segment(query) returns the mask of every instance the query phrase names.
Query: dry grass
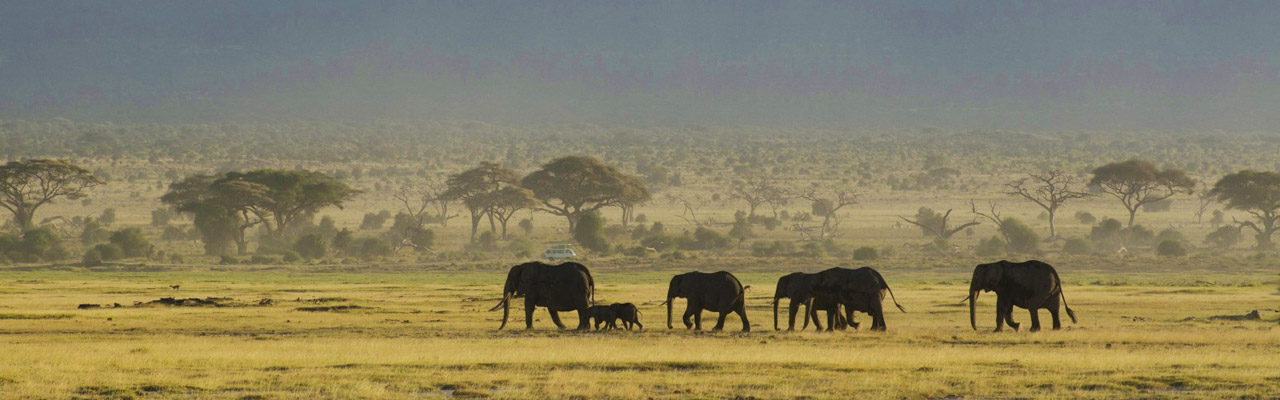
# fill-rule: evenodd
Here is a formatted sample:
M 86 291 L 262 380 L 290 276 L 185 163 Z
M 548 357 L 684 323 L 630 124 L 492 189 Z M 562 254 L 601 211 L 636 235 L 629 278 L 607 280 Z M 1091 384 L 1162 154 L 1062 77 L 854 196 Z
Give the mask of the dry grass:
M 524 331 L 519 311 L 511 330 L 496 332 L 500 312 L 483 312 L 497 300 L 499 270 L 463 273 L 408 270 L 361 274 L 288 268 L 268 271 L 182 269 L 143 273 L 78 273 L 5 270 L 0 314 L 19 317 L 0 319 L 6 362 L 0 364 L 0 397 L 9 398 L 559 398 L 943 398 L 947 396 L 1065 398 L 1268 398 L 1280 391 L 1280 342 L 1273 273 L 1237 275 L 1240 285 L 1156 286 L 1142 282 L 1191 279 L 1176 272 L 1162 272 L 1110 286 L 1074 284 L 1066 288 L 1068 299 L 1083 321 L 1056 332 L 992 334 L 994 299 L 982 298 L 978 333 L 968 329 L 963 285 L 936 282 L 938 271 L 883 268 L 908 312 L 888 315 L 889 332 L 781 333 L 772 331 L 769 304 L 775 272 L 746 272 L 753 332 L 699 333 L 666 329 L 660 307 L 667 271 L 632 272 L 627 266 L 597 269 L 601 301 L 632 301 L 643 307 L 645 332 L 555 332 L 544 310 L 536 313 L 535 331 Z M 242 307 L 128 307 L 134 302 L 167 297 L 234 297 Z M 1264 321 L 1206 321 L 1209 316 L 1241 314 L 1261 308 Z M 360 305 L 340 312 L 301 312 L 298 307 Z M 79 303 L 121 303 L 123 308 L 74 310 Z M 271 306 L 256 306 L 261 297 L 275 300 Z M 182 283 L 180 292 L 167 289 L 168 283 Z M 1014 316 L 1027 323 L 1025 311 Z M 571 327 L 577 316 L 565 315 Z

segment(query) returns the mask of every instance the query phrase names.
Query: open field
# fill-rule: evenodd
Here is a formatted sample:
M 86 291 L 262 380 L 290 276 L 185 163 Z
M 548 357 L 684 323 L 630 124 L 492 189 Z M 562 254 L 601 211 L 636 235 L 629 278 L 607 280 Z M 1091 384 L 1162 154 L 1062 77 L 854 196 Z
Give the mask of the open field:
M 211 267 L 108 267 L 93 272 L 74 268 L 7 267 L 0 276 L 0 335 L 6 355 L 0 366 L 0 397 L 7 398 L 688 398 L 1011 398 L 1275 398 L 1280 389 L 1280 331 L 1275 270 L 1242 266 L 1205 281 L 1208 271 L 1186 266 L 1136 265 L 1085 268 L 1069 260 L 1055 261 L 1066 283 L 1065 295 L 1082 320 L 1057 332 L 991 334 L 994 296 L 981 298 L 978 333 L 969 330 L 963 298 L 971 260 L 957 259 L 928 266 L 900 267 L 877 264 L 909 313 L 888 314 L 889 332 L 783 333 L 773 331 L 769 307 L 777 271 L 816 270 L 818 265 L 790 259 L 710 259 L 677 263 L 649 262 L 643 265 L 604 264 L 595 267 L 599 302 L 632 301 L 643 307 L 644 332 L 556 332 L 544 311 L 535 312 L 535 330 L 526 333 L 519 311 L 506 331 L 496 332 L 501 312 L 484 312 L 497 301 L 505 268 L 500 265 L 325 267 L 247 266 Z M 752 332 L 699 333 L 665 329 L 661 304 L 668 276 L 689 269 L 729 269 L 747 283 Z M 164 297 L 226 297 L 225 307 L 132 306 Z M 1260 309 L 1263 321 L 1217 321 L 1209 317 L 1241 314 Z M 121 308 L 76 310 L 80 303 L 121 304 Z M 1015 319 L 1026 322 L 1026 312 L 1015 312 Z M 725 326 L 739 326 L 735 316 Z

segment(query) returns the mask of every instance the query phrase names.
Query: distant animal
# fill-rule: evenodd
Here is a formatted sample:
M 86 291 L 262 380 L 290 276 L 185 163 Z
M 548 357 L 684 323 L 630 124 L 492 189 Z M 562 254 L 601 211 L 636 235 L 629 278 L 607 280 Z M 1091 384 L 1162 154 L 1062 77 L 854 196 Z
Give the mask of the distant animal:
M 94 309 L 101 308 L 101 305 L 97 304 L 79 304 L 77 308 L 82 310 L 87 309 Z
M 625 329 L 630 330 L 634 327 L 638 327 L 639 330 L 643 330 L 643 325 L 640 320 L 641 314 L 637 307 L 631 303 L 614 303 L 607 306 L 612 310 L 616 317 L 622 321 Z
M 1000 332 L 1005 322 L 1016 331 L 1021 325 L 1012 320 L 1012 311 L 1015 306 L 1029 310 L 1032 323 L 1031 331 L 1038 331 L 1040 327 L 1038 309 L 1048 309 L 1052 318 L 1052 326 L 1054 330 L 1060 329 L 1059 302 L 1073 323 L 1077 322 L 1074 312 L 1067 306 L 1060 279 L 1055 269 L 1049 264 L 1036 260 L 1017 263 L 1002 260 L 998 262 L 977 265 L 972 276 L 969 295 L 965 300 L 969 302 L 971 326 L 976 331 L 975 304 L 980 292 L 996 292 L 997 302 L 995 332 Z
M 750 324 L 745 310 L 745 289 L 739 280 L 729 272 L 723 271 L 708 273 L 694 271 L 674 276 L 670 282 L 666 300 L 663 304 L 667 306 L 667 329 L 673 329 L 671 322 L 673 298 L 687 298 L 687 307 L 682 319 L 687 329 L 701 330 L 701 312 L 705 310 L 720 313 L 719 318 L 713 330 L 722 330 L 728 313 L 737 313 L 742 322 L 742 332 L 750 332 Z
M 866 312 L 873 318 L 871 330 L 882 331 L 887 329 L 882 302 L 887 293 L 900 311 L 905 312 L 904 308 L 896 302 L 896 298 L 882 275 L 873 268 L 865 267 L 854 269 L 836 267 L 819 272 L 815 284 L 813 302 L 824 301 L 837 304 L 842 307 L 847 321 L 856 328 L 858 324 L 854 322 L 854 311 Z M 832 312 L 828 314 L 828 331 L 834 329 L 838 324 Z
M 590 306 L 586 312 L 587 316 L 594 321 L 593 326 L 595 330 L 600 330 L 603 324 L 605 330 L 614 330 L 618 328 L 616 322 L 618 318 L 616 314 L 610 306 Z
M 180 289 L 180 285 L 171 285 L 168 287 L 175 291 L 179 290 Z
M 577 329 L 582 330 L 590 328 L 587 310 L 594 302 L 594 281 L 589 271 L 584 265 L 574 262 L 568 262 L 557 265 L 551 265 L 540 262 L 530 262 L 514 266 L 510 269 L 503 290 L 503 297 L 497 305 L 488 311 L 492 311 L 502 308 L 503 318 L 499 330 L 504 328 L 508 319 L 511 299 L 524 297 L 526 329 L 532 329 L 533 313 L 536 307 L 547 307 L 554 324 L 560 329 L 566 328 L 559 318 L 558 311 L 578 311 L 579 323 Z

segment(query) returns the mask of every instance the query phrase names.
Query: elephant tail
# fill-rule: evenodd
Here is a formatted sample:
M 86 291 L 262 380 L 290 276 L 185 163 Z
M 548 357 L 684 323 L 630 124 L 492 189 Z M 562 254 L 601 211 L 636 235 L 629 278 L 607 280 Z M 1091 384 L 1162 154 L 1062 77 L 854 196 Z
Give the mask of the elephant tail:
M 906 312 L 904 308 L 896 301 L 896 297 L 887 283 L 878 271 L 873 271 L 877 277 L 880 281 L 883 286 L 884 290 L 888 291 L 895 306 L 902 312 Z
M 1077 318 L 1074 312 L 1067 304 L 1062 286 L 1061 280 L 1058 275 L 1055 269 L 1050 268 L 1053 274 L 1056 281 L 1056 286 L 1059 296 L 1061 297 L 1063 306 L 1068 316 L 1071 320 L 1073 324 L 1078 323 Z

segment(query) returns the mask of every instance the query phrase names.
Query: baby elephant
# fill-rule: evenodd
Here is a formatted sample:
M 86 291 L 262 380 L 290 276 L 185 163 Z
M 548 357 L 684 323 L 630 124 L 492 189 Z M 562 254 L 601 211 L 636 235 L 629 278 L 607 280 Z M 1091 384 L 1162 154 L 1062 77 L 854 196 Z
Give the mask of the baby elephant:
M 606 330 L 617 329 L 616 321 L 618 317 L 610 306 L 592 306 L 587 309 L 586 313 L 588 317 L 594 320 L 594 329 L 599 331 L 603 323 Z
M 637 307 L 631 303 L 615 303 L 608 306 L 617 318 L 622 320 L 624 326 L 627 330 L 631 330 L 633 326 L 637 326 L 639 330 L 643 330 L 643 326 L 640 321 L 641 314 Z

